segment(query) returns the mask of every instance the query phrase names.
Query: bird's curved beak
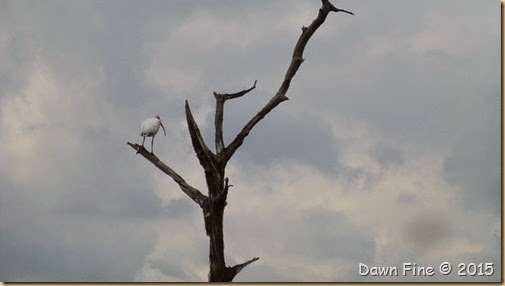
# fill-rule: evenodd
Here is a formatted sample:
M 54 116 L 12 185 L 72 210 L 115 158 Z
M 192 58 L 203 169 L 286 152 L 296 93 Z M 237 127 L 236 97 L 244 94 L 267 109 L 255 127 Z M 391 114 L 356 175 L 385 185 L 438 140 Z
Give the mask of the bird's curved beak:
M 161 122 L 160 120 L 160 125 L 162 128 L 164 132 L 165 137 L 166 135 L 165 129 L 162 123 Z

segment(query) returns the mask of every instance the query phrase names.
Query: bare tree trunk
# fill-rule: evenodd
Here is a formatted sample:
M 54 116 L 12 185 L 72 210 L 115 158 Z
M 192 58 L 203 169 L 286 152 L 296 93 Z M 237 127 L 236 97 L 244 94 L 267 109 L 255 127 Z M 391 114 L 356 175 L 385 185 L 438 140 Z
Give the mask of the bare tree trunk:
M 223 224 L 223 218 L 224 208 L 222 208 L 213 212 L 208 222 L 209 236 L 209 246 L 210 244 L 209 255 L 210 268 L 209 277 L 209 282 L 214 281 L 231 281 L 233 277 L 227 277 L 229 276 L 226 270 L 226 267 L 224 255 L 224 247 Z
M 243 263 L 230 267 L 226 266 L 224 255 L 224 246 L 223 223 L 224 213 L 228 192 L 230 187 L 229 180 L 225 175 L 225 167 L 235 152 L 239 148 L 254 126 L 279 104 L 288 99 L 286 95 L 292 79 L 303 62 L 303 53 L 306 45 L 313 34 L 325 20 L 329 12 L 343 12 L 354 15 L 348 11 L 334 7 L 328 0 L 322 0 L 322 6 L 319 10 L 318 15 L 308 27 L 302 27 L 302 32 L 295 46 L 290 64 L 288 68 L 284 79 L 278 91 L 264 107 L 246 124 L 229 145 L 225 146 L 223 139 L 223 125 L 224 103 L 228 100 L 241 97 L 248 93 L 256 87 L 256 80 L 252 87 L 233 94 L 221 94 L 214 92 L 214 96 L 216 100 L 215 125 L 215 141 L 216 153 L 212 152 L 205 143 L 197 124 L 192 115 L 188 102 L 185 103 L 185 110 L 188 127 L 194 151 L 204 171 L 209 195 L 204 195 L 197 189 L 187 184 L 185 180 L 153 154 L 147 151 L 143 146 L 127 142 L 130 146 L 179 184 L 181 190 L 202 208 L 206 233 L 209 238 L 209 257 L 210 269 L 208 277 L 208 282 L 230 282 L 244 267 L 260 259 L 255 257 Z

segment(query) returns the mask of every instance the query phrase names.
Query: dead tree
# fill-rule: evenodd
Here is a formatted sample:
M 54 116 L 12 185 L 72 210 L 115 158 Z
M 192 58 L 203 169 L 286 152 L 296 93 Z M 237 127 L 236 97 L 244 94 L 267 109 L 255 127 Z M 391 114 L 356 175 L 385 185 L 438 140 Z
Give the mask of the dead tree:
M 208 282 L 230 282 L 244 268 L 260 258 L 255 257 L 243 263 L 230 267 L 225 265 L 223 229 L 223 215 L 227 199 L 228 192 L 230 187 L 229 180 L 225 175 L 225 169 L 228 162 L 255 125 L 267 115 L 273 109 L 282 102 L 288 100 L 287 93 L 290 83 L 303 61 L 303 53 L 307 43 L 316 30 L 321 26 L 330 12 L 343 12 L 354 15 L 352 12 L 337 8 L 327 0 L 322 0 L 322 5 L 317 16 L 308 27 L 302 27 L 302 32 L 295 46 L 290 63 L 283 81 L 278 91 L 262 109 L 252 118 L 248 122 L 236 136 L 232 142 L 226 147 L 223 141 L 223 121 L 224 103 L 229 100 L 241 97 L 248 93 L 256 87 L 256 80 L 251 88 L 230 94 L 222 94 L 214 92 L 216 102 L 215 123 L 215 153 L 211 151 L 204 140 L 196 122 L 193 117 L 187 99 L 185 103 L 185 113 L 192 145 L 199 161 L 204 170 L 209 195 L 204 195 L 197 189 L 188 184 L 185 180 L 156 156 L 140 145 L 126 142 L 135 150 L 174 180 L 185 194 L 202 208 L 206 233 L 210 242 L 209 255 L 210 270 L 208 277 Z

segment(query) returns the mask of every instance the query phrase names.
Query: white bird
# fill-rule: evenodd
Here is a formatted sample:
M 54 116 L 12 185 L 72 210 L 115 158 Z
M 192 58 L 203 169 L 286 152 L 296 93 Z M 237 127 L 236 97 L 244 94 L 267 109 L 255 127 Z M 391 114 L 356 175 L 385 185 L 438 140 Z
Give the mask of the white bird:
M 149 118 L 145 120 L 141 123 L 140 132 L 140 136 L 144 137 L 143 138 L 142 147 L 144 147 L 145 137 L 152 137 L 151 146 L 151 153 L 153 153 L 153 144 L 154 138 L 158 131 L 160 126 L 162 127 L 165 135 L 166 137 L 166 133 L 164 127 L 162 123 L 159 115 L 156 115 L 156 116 Z

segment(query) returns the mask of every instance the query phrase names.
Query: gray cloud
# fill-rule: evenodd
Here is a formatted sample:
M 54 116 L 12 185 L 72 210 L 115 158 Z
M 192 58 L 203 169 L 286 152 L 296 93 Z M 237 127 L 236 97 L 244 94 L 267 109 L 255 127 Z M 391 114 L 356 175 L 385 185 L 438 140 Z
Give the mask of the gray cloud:
M 288 243 L 295 242 L 291 247 L 294 252 L 300 252 L 305 256 L 309 256 L 313 255 L 322 259 L 329 258 L 339 258 L 354 261 L 367 260 L 371 260 L 375 251 L 375 243 L 374 239 L 356 227 L 343 215 L 330 213 L 318 210 L 310 210 L 305 212 L 301 222 L 305 231 L 299 235 L 292 235 L 297 238 Z M 349 248 L 348 245 L 353 245 L 353 248 Z
M 391 148 L 383 147 L 379 146 L 374 150 L 372 151 L 372 155 L 382 166 L 387 167 L 391 166 L 400 165 L 404 160 L 402 152 L 398 150 Z
M 416 200 L 416 196 L 412 194 L 407 194 L 401 193 L 398 197 L 398 201 L 401 203 L 410 203 L 415 201 Z
M 338 154 L 339 142 L 332 136 L 331 127 L 325 122 L 308 114 L 301 113 L 287 114 L 282 111 L 272 114 L 266 118 L 264 123 L 248 137 L 244 143 L 244 147 L 234 159 L 244 164 L 261 165 L 268 165 L 274 163 L 295 162 L 308 164 L 329 175 L 335 176 L 339 170 L 338 164 L 339 160 Z M 243 125 L 242 122 L 247 122 L 248 118 L 241 116 L 241 110 L 237 109 L 230 112 L 229 118 L 236 118 L 236 121 L 229 121 L 228 134 L 237 134 Z M 235 137 L 229 136 L 229 143 Z
M 405 231 L 405 239 L 408 243 L 413 245 L 414 247 L 419 248 L 423 251 L 433 245 L 437 245 L 448 237 L 450 232 L 451 232 L 449 223 L 443 220 L 440 216 L 431 215 L 427 215 L 422 217 L 419 217 L 412 221 L 407 227 Z
M 500 148 L 500 133 L 496 131 L 499 130 L 499 100 L 498 96 L 492 97 L 488 96 L 482 106 L 474 105 L 474 109 L 479 110 L 479 113 L 476 112 L 468 114 L 469 123 L 465 127 L 465 140 L 461 140 L 456 144 L 452 154 L 448 157 L 444 163 L 444 173 L 447 181 L 464 189 L 463 200 L 466 207 L 481 209 L 486 209 L 490 208 L 493 212 L 497 212 L 500 208 L 500 201 L 496 199 L 500 194 L 500 159 L 497 153 Z M 479 121 L 477 117 L 481 118 Z
M 0 260 L 0 274 L 3 281 L 27 281 L 48 282 L 71 281 L 131 281 L 135 272 L 139 269 L 146 255 L 153 248 L 153 230 L 126 222 L 114 222 L 105 219 L 95 220 L 68 218 L 44 217 L 39 214 L 15 220 L 17 224 L 8 224 L 3 219 L 0 238 L 2 257 L 9 258 Z
M 184 99 L 188 99 L 208 143 L 213 146 L 213 91 L 232 92 L 247 88 L 257 79 L 257 89 L 240 99 L 227 102 L 225 113 L 225 141 L 230 142 L 241 128 L 277 91 L 302 25 L 309 24 L 321 2 L 155 1 L 144 3 L 129 1 L 38 1 L 0 1 L 0 161 L 0 197 L 0 281 L 164 281 L 169 280 L 198 281 L 206 279 L 208 247 L 199 209 L 172 182 L 127 146 L 126 141 L 139 142 L 138 125 L 143 118 L 160 113 L 168 133 L 157 141 L 158 156 L 197 187 L 204 188 L 203 172 L 193 156 L 184 122 Z M 416 256 L 419 262 L 434 263 L 441 258 L 432 253 L 441 252 L 453 262 L 473 258 L 500 264 L 500 158 L 500 71 L 499 4 L 494 2 L 454 1 L 385 1 L 358 1 L 335 3 L 355 12 L 355 16 L 332 14 L 306 47 L 305 60 L 289 91 L 289 98 L 257 125 L 229 165 L 230 180 L 236 187 L 230 195 L 225 225 L 227 263 L 238 263 L 257 255 L 262 257 L 236 277 L 238 281 L 373 281 L 356 275 L 356 262 L 396 264 Z M 436 207 L 445 220 L 428 215 Z

